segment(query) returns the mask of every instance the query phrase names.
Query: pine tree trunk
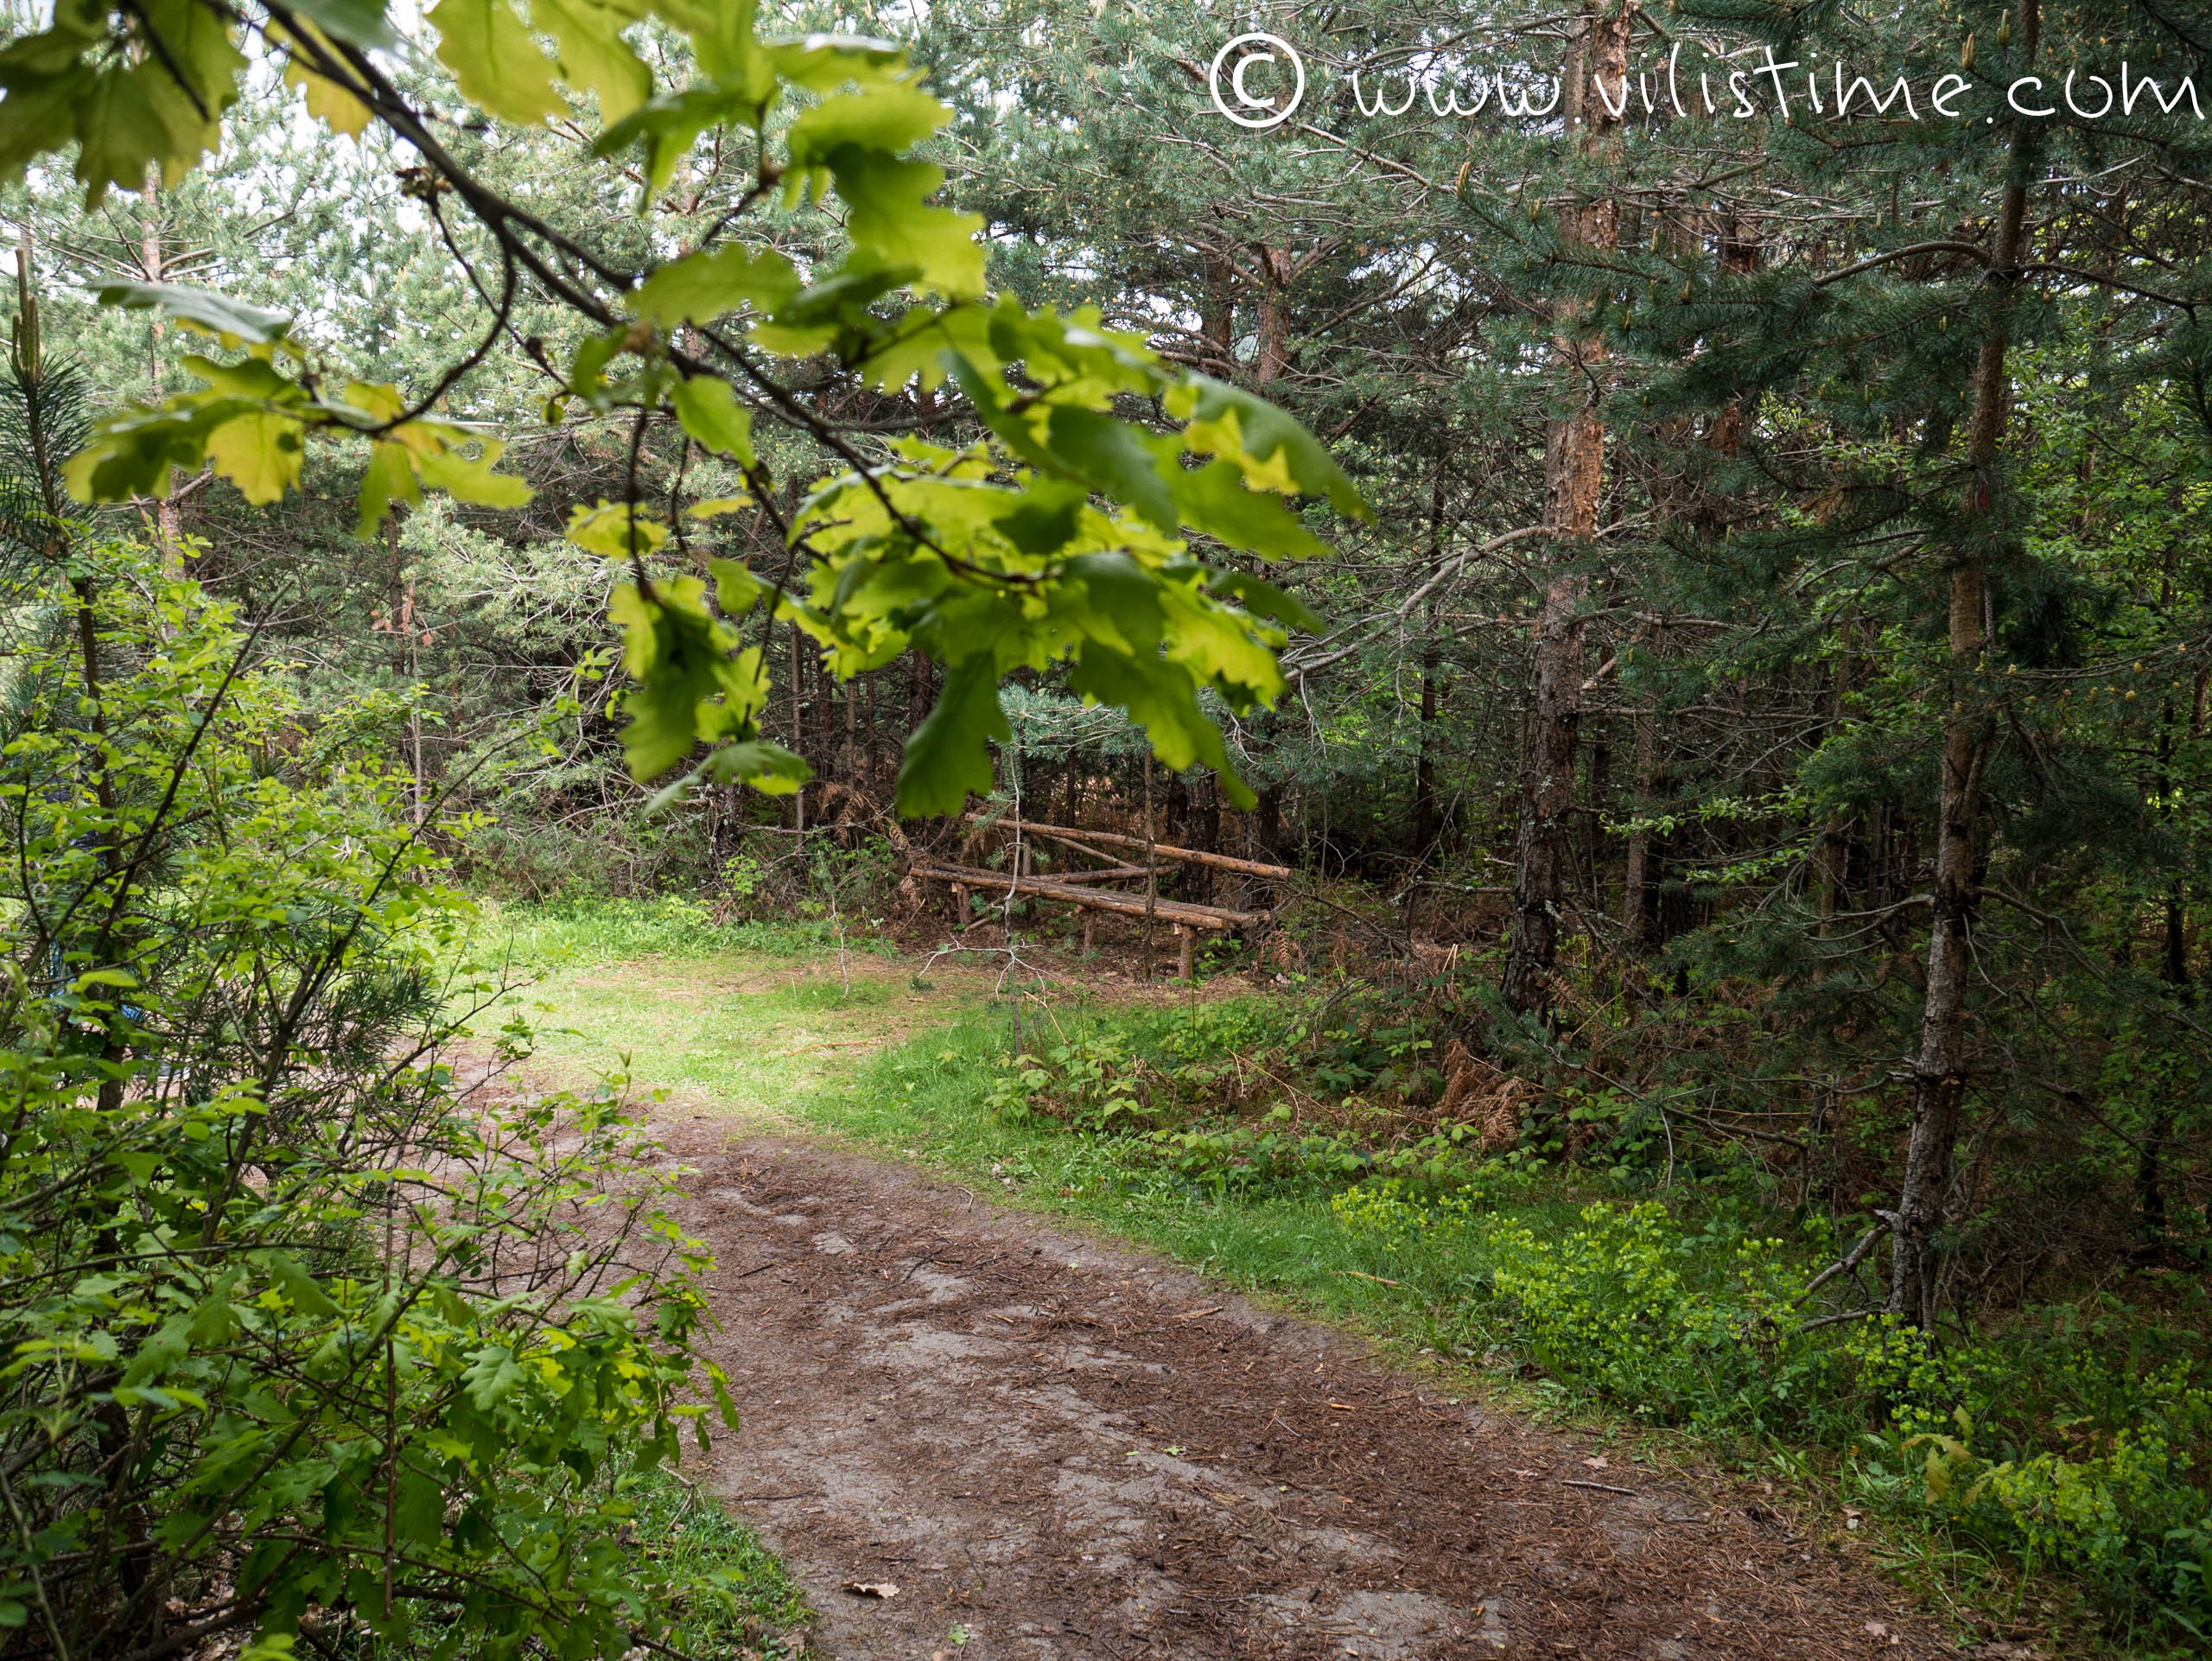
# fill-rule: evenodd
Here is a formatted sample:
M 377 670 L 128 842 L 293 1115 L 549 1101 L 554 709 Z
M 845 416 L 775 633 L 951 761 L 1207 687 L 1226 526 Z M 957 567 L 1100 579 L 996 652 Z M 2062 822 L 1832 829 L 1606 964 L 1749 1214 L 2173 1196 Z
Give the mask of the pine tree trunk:
M 1287 252 L 1264 245 L 1257 251 L 1262 281 L 1257 304 L 1255 353 L 1253 378 L 1256 386 L 1265 387 L 1281 377 L 1289 367 L 1288 323 L 1284 290 L 1295 275 L 1295 264 Z
M 1526 1015 L 1548 1009 L 1571 860 L 1570 814 L 1585 668 L 1582 606 L 1588 582 L 1582 565 L 1596 533 L 1602 489 L 1605 426 L 1595 398 L 1593 367 L 1605 355 L 1602 340 L 1575 334 L 1572 306 L 1563 308 L 1554 346 L 1569 409 L 1552 422 L 1547 445 L 1547 519 L 1554 568 L 1545 581 L 1535 628 L 1532 691 L 1524 745 L 1515 855 L 1514 911 L 1502 990 L 1509 1006 Z M 1618 123 L 1604 98 L 1589 96 L 1592 78 L 1624 87 L 1630 12 L 1611 17 L 1588 12 L 1570 77 L 1568 121 L 1586 153 L 1598 153 Z M 1599 251 L 1618 244 L 1618 205 L 1604 200 L 1566 210 L 1562 239 Z
M 1826 939 L 1832 933 L 1833 920 L 1841 901 L 1845 888 L 1850 821 L 1833 811 L 1825 819 L 1815 852 L 1820 937 Z M 1853 629 L 1847 620 L 1841 630 L 1841 648 L 1838 655 L 1832 680 L 1830 722 L 1832 729 L 1840 729 L 1848 706 L 1853 665 Z
M 1205 258 L 1205 291 L 1201 315 L 1200 332 L 1205 341 L 1208 371 L 1217 374 L 1230 372 L 1234 367 L 1234 308 L 1233 268 L 1228 259 L 1211 252 Z
M 1217 852 L 1219 834 L 1220 799 L 1217 783 L 1211 774 L 1205 778 L 1204 801 L 1195 813 L 1193 839 L 1189 845 L 1202 852 Z M 1198 903 L 1212 904 L 1215 897 L 1215 874 L 1212 868 L 1202 865 L 1187 868 L 1184 875 L 1185 888 Z
M 859 754 L 858 700 L 861 689 L 857 679 L 844 681 L 838 686 L 843 716 L 843 746 L 840 764 L 847 784 L 864 783 L 859 773 Z
M 2167 1149 L 2174 1139 L 2175 1117 L 2172 1095 L 2162 1095 L 2138 1149 L 2137 1189 L 2139 1231 L 2145 1253 L 2156 1254 L 2165 1243 L 2169 1218 L 2163 1170 Z M 2192 1001 L 2186 933 L 2186 888 L 2179 876 L 2170 879 L 2164 906 L 2164 942 L 2161 973 L 2177 1002 L 2185 1006 Z
M 1425 861 L 1434 848 L 1440 829 L 1434 754 L 1439 704 L 1440 653 L 1438 635 L 1440 593 L 1433 589 L 1426 605 L 1419 712 L 1419 748 L 1416 765 L 1413 839 L 1409 852 L 1414 862 Z M 1433 583 L 1440 573 L 1444 556 L 1444 472 L 1440 459 L 1432 489 L 1429 579 Z
M 2156 1257 L 2167 1243 L 2168 1208 L 2164 1179 L 2165 1157 L 2175 1135 L 2175 1110 L 2172 1092 L 2162 1092 L 2138 1151 L 2136 1179 L 2140 1244 L 2145 1255 Z M 2160 973 L 2177 1004 L 2185 1009 L 2195 1001 L 2188 952 L 2188 891 L 2183 877 L 2170 877 L 2164 903 L 2164 943 Z M 2177 790 L 2174 765 L 2179 711 L 2168 703 L 2162 714 L 2158 765 L 2153 781 L 2162 806 L 2162 818 L 2171 822 Z M 2160 597 L 2162 605 L 2171 603 L 2171 582 Z
M 1650 869 L 1650 837 L 1647 831 L 1635 830 L 1625 838 L 1622 922 L 1627 942 L 1631 950 L 1641 948 L 1647 940 Z M 1649 811 L 1656 781 L 1657 722 L 1655 712 L 1646 709 L 1634 716 L 1635 748 L 1634 769 L 1635 816 L 1640 819 Z
M 906 729 L 909 735 L 923 723 L 929 713 L 933 694 L 931 659 L 917 650 L 911 657 Z
M 1972 936 L 1977 913 L 1980 788 L 1995 726 L 1974 684 L 1984 648 L 1984 571 L 1979 557 L 1963 557 L 1951 575 L 1948 620 L 1949 674 L 1939 788 L 1933 915 L 1906 1165 L 1892 1224 L 1892 1258 L 1887 1312 L 1928 1332 L 1934 1327 L 1939 1284 L 1934 1242 L 1946 1218 L 1956 1144 L 1969 1072 L 1967 996 L 1972 973 Z M 2024 124 L 2015 129 L 1989 271 L 2000 296 L 1980 347 L 1973 387 L 1974 404 L 1967 448 L 1966 522 L 1969 527 L 1995 509 L 1993 473 L 2001 449 L 2007 392 L 2006 361 L 2035 139 Z M 2035 0 L 2022 13 L 2026 60 L 2035 56 L 2039 21 Z
M 1415 779 L 1415 797 L 1411 856 L 1417 861 L 1425 861 L 1435 846 L 1440 828 L 1434 754 L 1435 729 L 1439 714 L 1437 647 L 1433 639 L 1435 600 L 1433 595 L 1429 603 L 1432 636 L 1423 650 L 1420 702 L 1420 740 Z
M 1188 783 L 1180 773 L 1171 773 L 1167 779 L 1163 807 L 1163 839 L 1172 846 L 1190 847 L 1192 799 Z M 1187 901 L 1192 897 L 1190 885 L 1191 867 L 1179 868 L 1173 888 L 1174 897 Z

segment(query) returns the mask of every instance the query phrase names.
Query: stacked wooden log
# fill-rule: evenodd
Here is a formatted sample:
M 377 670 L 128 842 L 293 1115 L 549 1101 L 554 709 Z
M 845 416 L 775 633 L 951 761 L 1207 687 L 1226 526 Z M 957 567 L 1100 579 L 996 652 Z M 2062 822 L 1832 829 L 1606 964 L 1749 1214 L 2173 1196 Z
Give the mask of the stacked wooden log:
M 1014 819 L 971 816 L 970 823 L 1037 839 L 1095 863 L 1041 875 L 1031 869 L 996 870 L 916 855 L 910 862 L 913 875 L 950 884 L 960 920 L 968 921 L 972 896 L 1000 901 L 1025 896 L 1080 908 L 1155 920 L 1174 928 L 1179 939 L 1182 974 L 1188 977 L 1195 934 L 1254 928 L 1270 921 L 1269 913 L 1161 898 L 1157 892 L 1163 879 L 1179 865 L 1197 864 L 1269 881 L 1287 881 L 1294 874 L 1286 867 L 1111 832 Z

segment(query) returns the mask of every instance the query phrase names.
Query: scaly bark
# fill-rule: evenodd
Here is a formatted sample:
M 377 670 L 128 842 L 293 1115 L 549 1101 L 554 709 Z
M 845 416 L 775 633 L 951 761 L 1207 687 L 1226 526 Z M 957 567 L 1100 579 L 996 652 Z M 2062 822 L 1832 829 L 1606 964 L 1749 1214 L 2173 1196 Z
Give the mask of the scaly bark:
M 1435 761 L 1436 726 L 1440 712 L 1440 588 L 1433 588 L 1425 608 L 1419 715 L 1420 722 L 1412 847 L 1408 850 L 1416 862 L 1426 861 L 1435 846 L 1441 826 Z M 1445 545 L 1444 514 L 1445 497 L 1443 465 L 1440 462 L 1433 485 L 1430 525 L 1430 558 L 1428 579 L 1433 582 L 1442 568 Z
M 1548 1009 L 1572 856 L 1569 822 L 1585 673 L 1583 602 L 1588 584 L 1585 566 L 1596 531 L 1603 486 L 1605 430 L 1596 369 L 1605 355 L 1602 340 L 1574 329 L 1579 305 L 1563 305 L 1554 346 L 1567 408 L 1549 426 L 1547 448 L 1547 525 L 1554 565 L 1544 583 L 1535 632 L 1532 693 L 1524 746 L 1515 856 L 1514 914 L 1502 990 L 1508 1004 L 1523 1014 Z M 1597 154 L 1619 124 L 1604 96 L 1590 96 L 1593 78 L 1618 89 L 1625 86 L 1630 7 L 1611 16 L 1588 13 L 1569 80 L 1568 121 L 1586 153 Z M 1567 211 L 1566 239 L 1595 251 L 1611 251 L 1618 241 L 1618 204 L 1604 199 Z
M 1887 1312 L 1926 1331 L 1934 1327 L 1939 1284 L 1934 1241 L 1946 1218 L 1961 1118 L 1970 1073 L 1967 1005 L 1977 910 L 1981 786 L 1996 726 L 1976 684 L 1984 651 L 1984 560 L 1972 542 L 1960 550 L 1951 575 L 1948 610 L 1948 671 L 1940 779 L 1932 923 L 1906 1164 L 1892 1224 L 1892 1257 Z M 1973 385 L 1974 410 L 1967 443 L 1963 523 L 1970 529 L 1998 511 L 1993 474 L 2001 453 L 2008 389 L 2006 361 L 2024 236 L 2026 198 L 2037 143 L 2031 124 L 2015 126 L 1988 273 L 1998 296 L 1980 348 Z M 2033 63 L 2039 29 L 2038 5 L 2031 0 L 2021 11 L 2026 62 Z

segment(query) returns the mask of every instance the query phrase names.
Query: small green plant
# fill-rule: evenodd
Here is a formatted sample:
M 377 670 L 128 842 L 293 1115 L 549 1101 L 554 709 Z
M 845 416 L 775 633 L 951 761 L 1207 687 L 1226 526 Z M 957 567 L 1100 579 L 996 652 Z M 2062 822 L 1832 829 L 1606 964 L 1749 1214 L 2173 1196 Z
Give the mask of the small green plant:
M 732 900 L 741 903 L 751 900 L 765 881 L 768 873 L 767 865 L 748 851 L 733 856 L 724 862 L 721 873 L 721 886 Z
M 993 1111 L 1013 1124 L 1041 1116 L 1058 1118 L 1079 1133 L 1094 1136 L 1114 1134 L 1122 1130 L 1141 1104 L 1139 1089 L 1126 1048 L 1112 1033 L 1099 1028 L 1048 1047 L 1041 1057 L 1025 1053 L 1001 1058 L 1001 1074 L 987 1098 Z

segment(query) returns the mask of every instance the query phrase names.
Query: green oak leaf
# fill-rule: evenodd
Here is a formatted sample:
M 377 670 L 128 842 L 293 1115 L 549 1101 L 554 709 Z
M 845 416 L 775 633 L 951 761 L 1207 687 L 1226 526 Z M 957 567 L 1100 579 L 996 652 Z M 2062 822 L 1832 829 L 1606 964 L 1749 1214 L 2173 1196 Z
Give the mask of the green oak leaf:
M 260 1263 L 295 1308 L 303 1314 L 321 1317 L 334 1317 L 340 1313 L 339 1307 L 298 1261 L 285 1252 L 271 1251 L 261 1255 Z
M 532 0 L 532 22 L 554 36 L 558 48 L 560 75 L 570 86 L 591 90 L 597 97 L 601 122 L 611 124 L 623 120 L 652 95 L 651 68 L 621 37 L 620 30 L 636 20 L 631 14 L 598 0 Z
M 799 277 L 788 258 L 772 249 L 756 249 L 734 245 L 692 253 L 659 266 L 632 294 L 630 302 L 636 315 L 664 329 L 683 322 L 706 324 L 726 314 L 747 309 L 771 314 L 789 302 L 802 289 Z
M 390 22 L 379 0 L 288 0 L 289 10 L 332 38 L 373 50 L 397 51 L 403 42 Z
M 988 795 L 996 780 L 988 745 L 1010 740 L 1011 731 L 999 701 L 996 662 L 992 653 L 983 652 L 949 667 L 937 703 L 906 742 L 895 796 L 897 811 L 906 817 L 951 815 L 964 811 L 969 794 Z
M 1185 440 L 1194 452 L 1216 455 L 1239 466 L 1247 483 L 1257 488 L 1325 497 L 1338 512 L 1370 522 L 1374 514 L 1351 480 L 1297 420 L 1249 392 L 1201 375 L 1192 375 L 1167 392 L 1165 402 L 1169 414 L 1187 422 Z
M 358 495 L 359 512 L 355 535 L 366 538 L 383 521 L 394 500 L 419 506 L 423 495 L 405 446 L 385 439 L 373 444 Z
M 805 760 L 777 744 L 765 741 L 751 740 L 722 747 L 710 754 L 699 769 L 701 775 L 715 784 L 747 784 L 766 795 L 795 794 L 814 774 Z
M 214 291 L 178 283 L 124 283 L 104 285 L 97 293 L 100 304 L 135 309 L 156 309 L 205 334 L 214 335 L 227 348 L 245 343 L 270 344 L 287 339 L 292 321 L 285 313 L 250 304 Z
M 1177 509 L 1185 523 L 1232 546 L 1244 548 L 1269 560 L 1315 558 L 1328 552 L 1327 546 L 1308 531 L 1278 494 L 1247 488 L 1243 470 L 1232 461 L 1216 460 L 1198 469 L 1175 468 L 1169 475 Z
M 659 519 L 628 503 L 609 503 L 602 500 L 593 506 L 579 506 L 573 510 L 564 531 L 568 539 L 577 546 L 609 560 L 622 562 L 653 553 L 666 541 L 671 531 Z
M 1081 648 L 1069 681 L 1072 690 L 1087 699 L 1122 708 L 1145 730 L 1151 746 L 1165 765 L 1176 772 L 1200 764 L 1214 769 L 1232 804 L 1242 809 L 1252 806 L 1257 799 L 1234 771 L 1217 729 L 1198 704 L 1196 683 L 1179 664 L 1160 662 L 1155 656 L 1135 657 L 1093 640 Z
M 760 114 L 763 92 L 747 86 L 709 85 L 657 95 L 608 127 L 594 143 L 593 155 L 610 158 L 638 146 L 645 151 L 645 188 L 639 194 L 638 212 L 649 212 L 655 194 L 666 186 L 677 166 L 702 134 L 721 125 L 742 123 Z
M 451 71 L 463 95 L 488 113 L 522 125 L 533 126 L 568 111 L 553 84 L 553 67 L 508 0 L 440 0 L 427 16 L 440 35 L 435 55 Z
M 410 455 L 417 474 L 424 485 L 446 491 L 457 500 L 492 507 L 519 507 L 531 500 L 534 493 L 523 479 L 493 471 L 504 452 L 504 442 L 477 431 L 445 423 L 410 423 L 393 430 L 404 443 L 417 429 L 432 431 L 437 442 L 430 444 L 410 442 Z M 460 444 L 471 442 L 478 445 L 480 453 L 474 460 L 461 454 Z
M 984 284 L 984 249 L 977 235 L 984 226 L 982 216 L 927 204 L 945 181 L 943 169 L 931 163 L 900 157 L 848 143 L 834 148 L 823 158 L 849 211 L 846 227 L 856 253 L 880 268 L 916 267 L 918 285 L 955 297 L 981 296 Z
M 749 468 L 754 464 L 755 455 L 751 436 L 751 411 L 737 403 L 732 388 L 722 379 L 702 376 L 678 381 L 671 390 L 671 398 L 684 431 L 702 447 Z
M 304 425 L 298 418 L 265 409 L 235 417 L 213 429 L 207 436 L 204 453 L 219 474 L 232 480 L 249 502 L 261 506 L 277 502 L 298 480 L 305 457 Z
M 636 684 L 625 692 L 621 706 L 627 721 L 622 735 L 628 765 L 639 779 L 655 778 L 682 760 L 699 737 L 711 741 L 745 726 L 766 700 L 767 682 L 758 646 L 734 652 L 735 632 L 708 613 L 703 603 L 704 584 L 696 577 L 657 580 L 649 598 L 633 584 L 620 584 L 610 597 L 609 614 L 624 629 L 626 669 Z
M 787 140 L 791 159 L 795 167 L 829 165 L 833 152 L 845 144 L 887 153 L 903 150 L 930 137 L 951 118 L 950 108 L 918 87 L 902 86 L 831 96 L 804 112 L 791 126 Z
M 1170 481 L 1179 443 L 1173 439 L 1153 440 L 1128 423 L 1092 410 L 1062 404 L 1052 408 L 1047 428 L 1049 449 L 1064 468 L 1092 482 L 1099 490 L 1131 506 L 1161 531 L 1172 535 L 1179 525 L 1174 490 Z
M 1225 570 L 1211 573 L 1208 586 L 1213 592 L 1234 598 L 1255 614 L 1310 633 L 1319 633 L 1325 627 L 1324 620 L 1304 602 L 1277 586 L 1238 570 Z

